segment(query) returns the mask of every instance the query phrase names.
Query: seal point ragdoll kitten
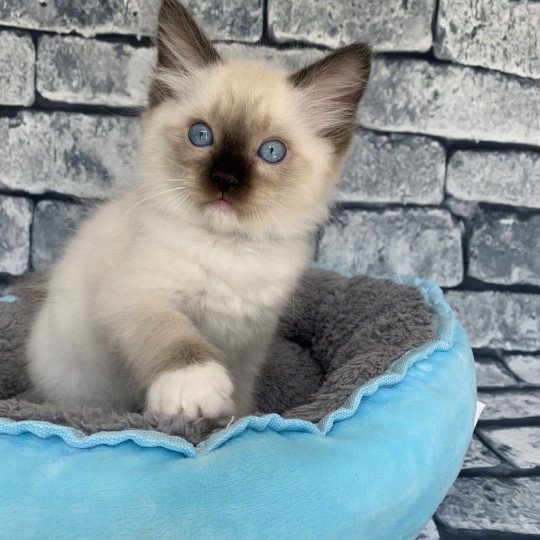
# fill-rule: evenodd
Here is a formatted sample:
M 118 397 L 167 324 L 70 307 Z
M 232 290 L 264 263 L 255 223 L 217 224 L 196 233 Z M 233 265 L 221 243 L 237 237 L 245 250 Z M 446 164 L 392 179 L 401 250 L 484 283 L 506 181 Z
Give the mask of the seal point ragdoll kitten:
M 144 409 L 160 414 L 215 418 L 253 413 L 252 395 L 255 381 L 280 315 L 293 290 L 294 282 L 309 262 L 312 232 L 327 218 L 327 204 L 341 169 L 354 129 L 357 108 L 368 79 L 371 56 L 369 46 L 357 43 L 337 50 L 294 74 L 263 63 L 223 59 L 177 0 L 164 0 L 160 9 L 156 64 L 143 121 L 137 181 L 131 190 L 103 205 L 79 230 L 50 276 L 46 298 L 34 321 L 28 345 L 29 372 L 34 390 L 46 401 L 65 406 L 86 405 L 122 411 Z

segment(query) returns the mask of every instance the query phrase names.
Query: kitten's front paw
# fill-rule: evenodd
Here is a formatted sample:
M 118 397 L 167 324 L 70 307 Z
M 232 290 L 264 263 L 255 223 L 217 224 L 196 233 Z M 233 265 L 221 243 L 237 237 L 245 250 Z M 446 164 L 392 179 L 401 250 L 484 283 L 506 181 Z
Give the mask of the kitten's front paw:
M 164 415 L 184 414 L 191 419 L 202 417 L 213 419 L 232 415 L 234 411 L 234 404 L 232 399 L 233 385 L 227 370 L 218 362 L 211 360 L 200 364 L 196 364 L 183 368 L 163 373 L 152 382 L 147 393 L 146 402 L 146 410 Z

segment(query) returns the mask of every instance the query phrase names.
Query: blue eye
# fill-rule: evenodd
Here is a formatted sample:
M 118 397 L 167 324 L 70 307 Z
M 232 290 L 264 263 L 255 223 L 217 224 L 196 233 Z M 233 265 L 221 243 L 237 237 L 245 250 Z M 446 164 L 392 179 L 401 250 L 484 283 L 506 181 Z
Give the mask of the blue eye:
M 192 144 L 199 147 L 208 146 L 213 144 L 213 134 L 209 126 L 201 122 L 195 122 L 189 129 L 188 133 L 188 137 Z
M 283 160 L 287 152 L 285 145 L 281 141 L 277 140 L 268 140 L 263 143 L 258 150 L 258 154 L 261 158 L 269 163 L 277 163 Z

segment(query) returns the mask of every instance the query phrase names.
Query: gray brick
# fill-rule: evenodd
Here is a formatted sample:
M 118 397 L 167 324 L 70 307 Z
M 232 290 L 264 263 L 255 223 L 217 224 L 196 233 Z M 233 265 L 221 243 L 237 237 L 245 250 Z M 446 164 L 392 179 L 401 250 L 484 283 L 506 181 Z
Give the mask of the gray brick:
M 323 51 L 312 48 L 298 48 L 280 49 L 264 46 L 257 46 L 238 43 L 219 43 L 215 45 L 222 55 L 229 57 L 235 57 L 256 60 L 261 60 L 266 61 L 287 69 L 294 70 L 302 68 L 303 66 L 320 58 L 324 55 Z
M 479 201 L 529 207 L 534 208 L 540 208 L 540 153 L 534 152 L 488 152 L 458 151 L 449 159 L 447 175 L 447 189 L 448 193 L 463 201 Z
M 90 198 L 106 198 L 126 186 L 131 178 L 125 165 L 131 161 L 138 133 L 138 120 L 130 118 L 63 113 L 22 112 L 14 119 L 0 119 L 0 186 L 36 194 L 55 192 Z
M 31 29 L 55 31 L 61 33 L 67 33 L 76 32 L 85 36 L 92 36 L 112 33 L 142 35 L 152 35 L 155 26 L 158 0 L 109 0 L 105 3 L 101 0 L 87 0 L 83 2 L 74 2 L 70 0 L 48 0 L 44 2 L 38 2 L 34 0 L 3 0 L 0 4 L 0 24 Z
M 365 40 L 374 43 L 375 49 L 381 51 L 428 51 L 432 43 L 431 23 L 435 6 L 434 0 L 422 0 L 415 2 L 404 2 L 400 0 L 388 0 L 384 2 L 377 0 L 352 1 L 338 0 L 331 2 L 323 0 L 269 0 L 269 28 L 274 37 L 279 41 L 297 40 L 332 47 L 347 44 L 357 40 Z
M 505 285 L 518 284 L 527 284 L 540 285 L 540 214 L 524 217 L 518 215 L 498 212 L 479 212 L 474 219 L 472 233 L 469 244 L 469 275 L 486 282 Z
M 5 31 L 0 33 L 0 104 L 7 105 L 13 105 L 30 106 L 34 101 L 35 94 L 34 89 L 35 55 L 34 46 L 32 40 L 29 36 L 19 34 Z
M 531 419 L 540 417 L 540 392 L 536 391 L 512 390 L 514 391 L 482 391 L 478 393 L 478 398 L 481 402 L 487 404 L 481 415 L 480 422 L 492 420 L 508 420 Z
M 229 0 L 225 2 L 221 0 L 189 0 L 183 3 L 190 8 L 208 36 L 215 40 L 235 40 L 249 42 L 256 42 L 261 38 L 263 23 L 263 0 Z
M 449 291 L 446 296 L 466 330 L 473 347 L 510 350 L 517 351 L 533 351 L 540 350 L 540 295 L 491 291 L 478 292 L 462 291 Z
M 452 213 L 454 215 L 468 220 L 473 217 L 480 208 L 479 204 L 475 202 L 465 201 L 460 200 L 450 196 L 446 196 L 444 203 L 445 207 L 449 209 Z
M 439 4 L 437 24 L 437 36 L 434 49 L 437 57 L 454 61 L 458 63 L 485 67 L 516 74 L 525 77 L 540 78 L 540 41 L 537 36 L 540 25 L 540 10 L 536 2 L 521 2 L 505 0 L 481 0 L 473 2 L 469 0 L 441 0 Z
M 339 215 L 344 227 L 336 223 L 330 224 L 326 229 L 319 245 L 319 260 L 325 263 L 341 266 L 356 272 L 382 276 L 389 275 L 408 275 L 413 274 L 436 281 L 443 286 L 456 286 L 462 281 L 463 271 L 460 228 L 453 222 L 448 211 L 437 209 L 393 209 L 382 212 L 360 211 L 348 210 Z
M 428 204 L 440 204 L 444 198 L 445 160 L 445 151 L 439 143 L 427 137 L 402 135 L 380 135 L 367 131 L 361 131 L 355 135 L 349 159 L 344 171 L 343 179 L 336 194 L 336 200 L 375 203 Z
M 32 206 L 31 202 L 24 198 L 5 196 L 0 195 L 0 272 L 5 272 L 16 275 L 22 274 L 27 270 L 30 244 L 30 226 L 32 218 Z
M 504 367 L 501 363 L 495 360 L 486 358 L 476 358 L 475 367 L 476 365 L 477 387 L 503 387 L 515 385 L 517 381 Z
M 33 0 L 4 0 L 0 5 L 0 24 L 32 29 L 47 30 L 63 33 L 75 32 L 87 37 L 103 34 L 130 34 L 138 36 L 152 36 L 155 32 L 157 13 L 160 0 L 86 0 L 84 2 L 74 2 L 70 0 L 48 0 L 44 3 Z M 220 0 L 191 0 L 184 3 L 191 9 L 208 34 L 213 39 L 236 39 L 246 41 L 257 41 L 262 33 L 262 0 L 232 0 L 225 3 Z
M 529 384 L 540 385 L 540 356 L 534 355 L 517 355 L 509 355 L 505 357 L 505 361 L 511 371 L 523 381 Z
M 484 468 L 497 467 L 502 461 L 486 446 L 474 435 L 464 461 L 463 469 Z
M 135 48 L 125 44 L 104 42 L 76 37 L 44 36 L 39 40 L 37 66 L 37 90 L 44 97 L 50 100 L 63 102 L 131 107 L 145 105 L 148 79 L 154 61 L 155 53 L 153 49 L 143 48 Z
M 458 478 L 445 500 L 438 510 L 436 516 L 443 524 L 452 529 L 463 529 L 475 531 L 482 530 L 493 532 L 500 532 L 530 534 L 540 534 L 540 499 L 538 495 L 540 488 L 540 476 L 531 478 L 507 478 L 503 479 L 489 478 Z
M 66 241 L 73 233 L 86 216 L 88 212 L 88 208 L 82 205 L 75 204 L 58 201 L 41 201 L 36 204 L 32 232 L 32 240 L 31 257 L 33 270 L 46 271 L 58 260 Z
M 421 60 L 381 59 L 374 67 L 372 79 L 360 108 L 360 120 L 365 127 L 381 130 L 430 134 L 456 139 L 480 140 L 540 145 L 540 94 L 537 81 L 520 79 L 496 72 L 479 71 L 472 68 L 443 64 L 435 64 Z
M 490 446 L 516 467 L 526 469 L 540 466 L 540 427 L 512 427 L 508 428 L 486 428 L 479 430 Z

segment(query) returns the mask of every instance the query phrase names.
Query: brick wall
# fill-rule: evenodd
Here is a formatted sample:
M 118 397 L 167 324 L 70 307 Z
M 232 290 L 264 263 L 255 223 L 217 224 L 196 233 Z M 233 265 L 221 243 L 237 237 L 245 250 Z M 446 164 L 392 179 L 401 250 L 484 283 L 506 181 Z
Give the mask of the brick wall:
M 477 357 L 479 380 L 485 399 L 495 403 L 478 432 L 460 481 L 436 519 L 440 531 L 488 529 L 514 533 L 540 533 L 539 521 L 522 516 L 529 494 L 538 489 L 538 462 L 529 458 L 539 446 L 540 376 L 540 3 L 536 0 L 334 0 L 190 0 L 189 5 L 210 34 L 227 52 L 262 56 L 289 66 L 320 55 L 321 51 L 358 39 L 369 39 L 378 53 L 347 169 L 336 196 L 336 218 L 322 234 L 317 256 L 320 261 L 378 275 L 411 273 L 433 279 L 443 287 L 469 333 Z M 68 0 L 3 0 L 0 4 L 0 272 L 17 275 L 29 269 L 45 270 L 54 261 L 62 241 L 85 215 L 81 199 L 105 199 L 130 182 L 129 166 L 137 137 L 136 108 L 144 105 L 147 74 L 154 58 L 151 44 L 157 0 L 87 0 L 78 7 Z M 482 495 L 491 490 L 507 500 L 499 508 Z M 522 441 L 509 452 L 509 439 Z

